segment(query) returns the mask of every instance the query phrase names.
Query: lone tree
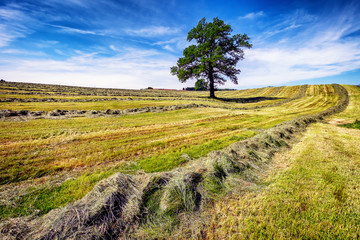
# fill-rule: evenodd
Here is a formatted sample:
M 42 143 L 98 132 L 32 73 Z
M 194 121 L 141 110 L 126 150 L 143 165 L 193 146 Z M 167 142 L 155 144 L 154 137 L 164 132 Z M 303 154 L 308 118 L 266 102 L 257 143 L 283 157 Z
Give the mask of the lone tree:
M 244 52 L 241 48 L 251 48 L 252 46 L 248 41 L 250 38 L 245 34 L 236 34 L 231 37 L 230 34 L 232 30 L 231 26 L 226 24 L 221 20 L 215 17 L 212 22 L 207 23 L 205 17 L 199 21 L 198 25 L 188 32 L 187 40 L 189 41 L 196 40 L 196 45 L 192 45 L 184 49 L 183 54 L 184 56 L 178 59 L 176 66 L 171 67 L 171 73 L 177 76 L 180 82 L 185 82 L 189 79 L 205 79 L 206 83 L 210 90 L 210 97 L 215 99 L 215 85 L 219 84 L 223 85 L 229 78 L 233 83 L 238 84 L 237 76 L 241 71 L 235 67 L 238 61 L 244 59 Z

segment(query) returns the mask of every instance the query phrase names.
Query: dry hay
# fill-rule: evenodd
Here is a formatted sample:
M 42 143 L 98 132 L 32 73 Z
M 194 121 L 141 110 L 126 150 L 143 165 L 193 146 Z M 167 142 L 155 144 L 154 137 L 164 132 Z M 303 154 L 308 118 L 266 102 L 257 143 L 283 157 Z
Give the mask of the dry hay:
M 13 219 L 1 224 L 0 238 L 5 239 L 114 239 L 131 237 L 136 238 L 147 237 L 138 229 L 139 224 L 146 224 L 156 218 L 161 219 L 165 216 L 171 216 L 186 222 L 184 226 L 189 226 L 188 233 L 194 233 L 191 222 L 191 214 L 204 207 L 207 202 L 215 198 L 225 189 L 232 189 L 238 185 L 254 182 L 264 168 L 268 164 L 275 153 L 291 145 L 297 133 L 304 131 L 308 125 L 322 119 L 327 116 L 344 110 L 348 104 L 349 99 L 347 91 L 339 85 L 334 85 L 335 92 L 341 96 L 340 102 L 335 106 L 320 113 L 301 117 L 285 122 L 263 132 L 249 139 L 235 143 L 220 151 L 213 151 L 203 158 L 191 161 L 187 166 L 176 169 L 170 172 L 153 174 L 144 174 L 133 176 L 118 173 L 98 183 L 93 190 L 82 199 L 61 209 L 57 209 L 38 219 L 24 221 Z
M 297 94 L 292 98 L 286 99 L 276 103 L 250 107 L 243 107 L 215 106 L 194 103 L 188 104 L 182 104 L 167 106 L 155 106 L 138 108 L 124 109 L 125 110 L 118 109 L 113 110 L 109 109 L 105 110 L 65 110 L 57 109 L 50 111 L 40 111 L 18 110 L 0 110 L 0 119 L 23 120 L 28 120 L 41 118 L 60 119 L 58 118 L 79 117 L 86 116 L 93 117 L 106 116 L 124 115 L 141 113 L 152 112 L 161 112 L 193 108 L 216 108 L 240 110 L 248 110 L 279 106 L 294 100 L 299 99 L 305 96 L 307 85 L 303 85 Z M 55 99 L 51 98 L 47 99 L 20 99 L 13 98 L 9 99 L 0 99 L 0 102 L 69 102 L 73 100 L 67 99 Z M 111 99 L 101 99 L 85 99 L 73 101 L 77 102 L 103 101 L 110 100 L 124 101 L 124 99 L 111 98 Z M 260 101 L 261 97 L 257 97 L 259 98 L 239 99 L 238 100 L 243 103 L 248 103 Z
M 113 110 L 109 109 L 105 110 L 66 110 L 56 109 L 48 112 L 44 111 L 39 111 L 17 110 L 0 110 L 0 119 L 28 120 L 42 118 L 57 119 L 61 118 L 86 116 L 91 117 L 96 117 L 108 115 L 108 116 L 121 115 L 125 115 L 141 113 L 152 112 L 161 112 L 178 110 L 183 109 L 211 107 L 207 105 L 191 103 L 192 104 L 183 104 L 167 106 L 157 106 L 137 108 L 133 108 L 121 110 Z

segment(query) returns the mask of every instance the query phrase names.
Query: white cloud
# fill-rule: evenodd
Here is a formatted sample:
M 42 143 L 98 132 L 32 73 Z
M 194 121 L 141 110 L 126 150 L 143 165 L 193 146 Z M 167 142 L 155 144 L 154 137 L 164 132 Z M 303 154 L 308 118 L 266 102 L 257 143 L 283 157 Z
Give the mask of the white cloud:
M 137 89 L 150 86 L 168 88 L 182 88 L 186 84 L 182 84 L 171 74 L 169 68 L 175 64 L 183 49 L 192 43 L 186 42 L 186 36 L 182 34 L 181 29 L 163 26 L 152 26 L 139 29 L 128 29 L 124 32 L 132 36 L 124 36 L 119 29 L 106 29 L 107 36 L 112 33 L 111 43 L 100 46 L 83 47 L 81 51 L 75 51 L 56 41 L 41 41 L 33 45 L 43 48 L 52 47 L 61 57 L 72 56 L 64 60 L 49 60 L 49 57 L 40 59 L 43 49 L 36 53 L 36 48 L 29 50 L 23 50 L 12 47 L 4 48 L 17 38 L 26 37 L 40 22 L 33 19 L 31 14 L 25 15 L 21 8 L 11 7 L 0 7 L 0 47 L 4 47 L 0 51 L 0 69 L 1 77 L 10 81 L 21 81 L 103 87 L 133 88 Z M 348 34 L 360 30 L 359 17 L 356 11 L 349 7 L 335 14 L 330 13 L 330 17 L 321 18 L 310 14 L 303 10 L 298 10 L 290 14 L 279 16 L 273 21 L 262 25 L 263 32 L 251 38 L 255 48 L 246 51 L 245 60 L 238 64 L 242 72 L 239 76 L 239 87 L 246 86 L 283 84 L 290 81 L 324 77 L 360 68 L 360 44 L 359 37 L 343 38 Z M 50 25 L 62 32 L 90 35 L 103 35 L 106 30 L 79 29 L 56 25 Z M 262 23 L 270 19 L 263 11 L 245 14 L 237 19 L 255 19 Z M 149 49 L 126 48 L 126 46 L 135 46 L 140 42 L 142 46 L 146 45 Z M 150 39 L 140 38 L 136 36 L 147 37 L 158 37 L 166 40 L 155 42 Z M 78 5 L 86 1 L 68 0 L 67 4 L 73 3 Z M 29 55 L 34 55 L 37 57 L 29 60 Z M 156 51 L 160 47 L 168 51 Z M 178 53 L 175 58 L 173 51 Z M 233 85 L 228 84 L 224 87 Z M 24 55 L 20 57 L 15 55 Z
M 297 25 L 293 24 L 289 26 L 287 26 L 273 30 L 267 31 L 263 34 L 263 40 L 265 36 L 266 39 L 267 38 L 271 37 L 280 33 L 284 33 L 284 32 L 298 28 L 302 26 L 303 25 Z
M 165 35 L 169 35 L 178 33 L 181 30 L 178 28 L 174 28 L 162 26 L 150 26 L 152 27 L 137 29 L 127 29 L 125 30 L 127 34 L 132 35 L 140 36 L 145 37 L 151 37 Z
M 30 27 L 33 24 L 34 20 L 26 15 L 21 11 L 17 9 L 17 5 L 13 5 L 12 7 L 5 6 L 0 8 L 0 47 L 8 46 L 10 42 L 18 38 L 24 37 L 31 32 Z
M 240 76 L 239 85 L 245 86 L 248 85 L 271 85 L 284 83 L 292 81 L 326 77 L 339 74 L 343 72 L 354 70 L 360 68 L 360 44 L 351 42 L 343 43 L 332 42 L 327 44 L 312 46 L 303 46 L 296 49 L 286 47 L 272 48 L 257 48 L 246 51 L 246 60 L 241 65 L 244 71 Z
M 73 7 L 75 6 L 85 8 L 90 7 L 88 6 L 92 4 L 92 1 L 80 0 L 48 0 L 43 3 L 51 6 L 58 5 L 72 6 Z
M 59 61 L 44 59 L 21 60 L 15 59 L 0 60 L 0 71 L 2 74 L 2 78 L 12 81 L 33 82 L 41 83 L 62 84 L 81 86 L 88 86 L 138 89 L 150 86 L 161 88 L 182 88 L 183 86 L 176 78 L 170 75 L 170 67 L 176 63 L 176 59 L 170 55 L 163 54 L 154 50 L 144 50 L 130 48 L 123 50 L 124 54 L 111 57 L 99 57 L 98 52 L 90 53 L 85 53 L 78 51 L 76 56 L 63 61 Z
M 175 51 L 170 45 L 166 45 L 162 47 L 166 50 L 167 50 L 171 52 L 175 52 Z
M 119 49 L 117 49 L 114 45 L 110 45 L 109 48 L 114 51 L 119 51 Z
M 296 11 L 291 15 L 287 15 L 285 19 L 278 19 L 279 24 L 275 24 L 262 34 L 255 36 L 258 40 L 252 49 L 245 51 L 245 60 L 239 64 L 242 71 L 239 77 L 239 86 L 245 86 L 282 84 L 292 81 L 319 78 L 337 75 L 347 71 L 355 70 L 360 68 L 360 41 L 359 37 L 345 38 L 346 35 L 359 29 L 359 17 L 353 9 L 345 7 L 343 10 L 334 15 L 320 17 L 312 16 L 301 10 Z M 277 34 L 275 41 L 270 41 L 268 38 Z
M 165 49 L 172 52 L 179 51 L 181 51 L 187 47 L 191 45 L 191 43 L 186 40 L 186 36 L 181 36 L 183 37 L 176 37 L 169 40 L 163 41 L 159 41 L 154 43 L 153 45 L 156 45 L 161 46 Z
M 14 9 L 10 9 L 5 8 L 1 9 L 0 10 L 0 17 L 7 20 L 17 20 L 21 17 L 22 13 L 19 11 Z
M 247 19 L 251 20 L 256 18 L 265 16 L 264 12 L 262 11 L 258 11 L 260 12 L 252 12 L 247 14 L 243 16 L 238 17 L 239 20 L 243 19 Z
M 59 43 L 59 41 L 49 40 L 48 40 L 44 40 L 39 42 L 36 44 L 37 47 L 42 48 L 55 47 L 53 46 Z
M 9 42 L 10 42 L 18 37 L 21 37 L 25 35 L 19 32 L 12 32 L 6 29 L 8 28 L 2 24 L 0 24 L 0 47 L 2 47 L 7 46 Z
M 74 28 L 63 26 L 57 25 L 53 25 L 49 24 L 49 26 L 50 26 L 61 29 L 62 31 L 70 33 L 88 34 L 93 35 L 104 35 L 104 33 L 98 32 L 87 30 L 85 30 Z
M 47 55 L 43 52 L 37 51 L 38 52 L 30 51 L 15 49 L 6 49 L 4 50 L 0 50 L 0 53 L 5 54 L 17 55 L 34 56 L 44 56 Z

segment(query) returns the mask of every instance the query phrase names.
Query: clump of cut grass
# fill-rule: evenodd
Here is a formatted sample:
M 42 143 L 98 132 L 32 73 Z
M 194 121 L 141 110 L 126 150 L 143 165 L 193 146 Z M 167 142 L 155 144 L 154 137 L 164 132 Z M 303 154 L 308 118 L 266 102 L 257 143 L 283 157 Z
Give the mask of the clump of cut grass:
M 170 173 L 172 174 L 162 174 L 159 176 L 155 177 L 144 191 L 143 200 L 141 207 L 142 211 L 141 219 L 141 224 L 137 232 L 135 232 L 136 238 L 140 236 L 146 236 L 146 238 L 163 233 L 165 235 L 170 234 L 179 223 L 179 214 L 190 213 L 198 209 L 200 205 L 201 196 L 197 190 L 198 183 L 202 180 L 202 176 L 200 173 L 190 172 L 181 172 L 180 170 Z
M 166 186 L 160 202 L 160 207 L 161 211 L 168 215 L 175 215 L 182 211 L 188 212 L 195 211 L 199 206 L 201 198 L 200 194 L 196 190 L 197 185 L 202 179 L 202 174 L 194 172 L 189 173 L 181 174 L 177 174 L 177 176 L 170 180 Z
M 210 161 L 206 164 L 210 164 L 207 174 L 204 176 L 204 180 L 201 182 L 200 189 L 204 202 L 213 200 L 218 199 L 232 189 L 229 185 L 228 179 L 238 179 L 245 175 L 245 171 L 252 167 L 248 164 L 245 164 L 234 159 L 225 154 L 218 152 L 219 157 L 215 157 L 215 162 L 213 159 L 214 154 L 218 154 L 214 151 Z
M 125 229 L 129 228 L 134 221 L 136 216 L 139 212 L 141 202 L 142 190 L 147 184 L 149 180 L 149 176 L 132 177 L 118 173 L 98 183 L 93 190 L 80 200 L 62 209 L 54 210 L 38 221 L 43 226 L 38 231 L 34 231 L 28 236 L 35 239 L 56 239 L 54 238 L 66 239 L 71 238 L 76 239 L 80 238 L 87 239 L 110 238 L 116 238 L 121 237 Z
M 0 204 L 0 219 L 5 219 L 11 217 L 15 217 L 31 215 L 35 214 L 39 216 L 46 214 L 53 209 L 58 208 L 82 198 L 101 180 L 108 177 L 114 173 L 114 169 L 106 172 L 86 173 L 76 178 L 67 180 L 59 185 L 47 184 L 34 187 L 27 189 L 25 193 L 11 200 L 12 204 L 4 203 Z
M 149 183 L 144 190 L 144 194 L 142 198 L 142 202 L 140 206 L 140 213 L 138 217 L 139 223 L 138 229 L 136 232 L 137 238 L 145 238 L 142 236 L 152 237 L 156 235 L 157 233 L 164 232 L 164 234 L 170 234 L 179 223 L 179 221 L 175 214 L 171 214 L 171 212 L 164 212 L 161 208 L 161 200 L 165 191 L 165 188 L 169 182 L 174 176 L 173 173 L 158 173 L 153 176 Z

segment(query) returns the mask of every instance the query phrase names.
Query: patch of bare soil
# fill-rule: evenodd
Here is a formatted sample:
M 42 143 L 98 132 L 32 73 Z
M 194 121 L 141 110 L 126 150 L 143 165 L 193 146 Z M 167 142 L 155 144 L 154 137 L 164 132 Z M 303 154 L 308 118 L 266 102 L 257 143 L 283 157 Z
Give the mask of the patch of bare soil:
M 349 124 L 354 122 L 353 120 L 343 119 L 339 119 L 333 118 L 335 119 L 329 119 L 325 122 L 327 122 L 332 125 L 336 125 Z

